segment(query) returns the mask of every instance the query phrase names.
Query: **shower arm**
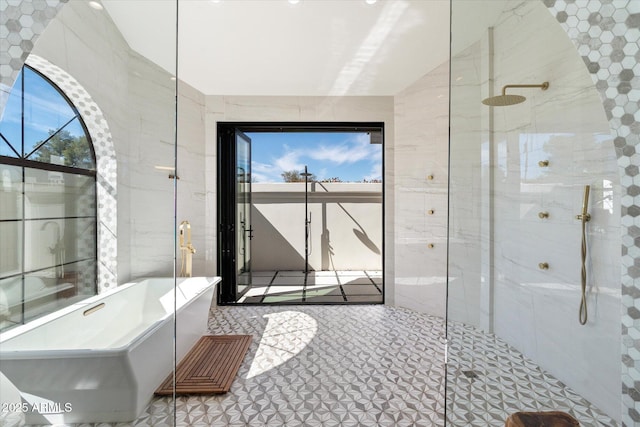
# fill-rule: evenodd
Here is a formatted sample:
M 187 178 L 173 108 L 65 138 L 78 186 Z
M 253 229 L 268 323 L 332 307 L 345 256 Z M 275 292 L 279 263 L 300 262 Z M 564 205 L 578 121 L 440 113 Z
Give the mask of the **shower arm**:
M 502 96 L 506 95 L 506 89 L 511 88 L 540 88 L 543 90 L 545 90 L 549 88 L 549 82 L 545 82 L 541 84 L 519 84 L 507 85 L 503 86 L 502 91 Z

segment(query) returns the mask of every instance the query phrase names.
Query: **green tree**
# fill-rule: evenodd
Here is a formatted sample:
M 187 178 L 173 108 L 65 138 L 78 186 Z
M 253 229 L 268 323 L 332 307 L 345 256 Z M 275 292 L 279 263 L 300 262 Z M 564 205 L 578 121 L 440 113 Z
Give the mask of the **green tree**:
M 298 171 L 294 170 L 290 171 L 285 171 L 281 173 L 284 182 L 303 182 L 305 181 L 305 177 Z M 317 180 L 314 174 L 312 174 L 307 178 L 308 182 L 315 181 Z
M 51 155 L 63 157 L 64 165 L 69 166 L 87 169 L 95 169 L 95 167 L 89 144 L 85 136 L 72 136 L 69 131 L 62 130 L 54 134 L 52 129 L 49 133 L 51 137 L 44 146 L 41 147 L 35 154 L 35 160 L 43 162 L 51 163 Z

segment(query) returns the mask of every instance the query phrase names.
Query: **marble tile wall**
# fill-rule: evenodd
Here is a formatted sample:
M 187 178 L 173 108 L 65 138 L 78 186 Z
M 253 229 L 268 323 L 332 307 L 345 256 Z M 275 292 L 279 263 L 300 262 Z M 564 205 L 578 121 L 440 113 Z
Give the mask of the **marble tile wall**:
M 192 243 L 197 252 L 193 256 L 193 276 L 214 276 L 216 272 L 215 254 L 212 237 L 216 235 L 215 229 L 212 236 L 206 226 L 208 213 L 216 211 L 206 209 L 207 194 L 215 180 L 207 176 L 209 166 L 206 154 L 207 147 L 203 143 L 206 139 L 205 114 L 206 97 L 201 93 L 184 82 L 180 82 L 178 104 L 178 149 L 177 153 L 179 178 L 177 197 L 177 222 L 189 221 L 192 233 Z
M 391 170 L 386 171 L 394 176 L 395 199 L 394 203 L 395 211 L 394 220 L 395 234 L 393 238 L 395 253 L 394 266 L 395 304 L 401 306 L 443 317 L 446 309 L 447 241 L 448 93 L 448 63 L 444 63 L 394 97 L 395 120 L 394 159 Z
M 485 134 L 481 131 L 484 118 L 478 107 L 478 100 L 481 96 L 482 89 L 480 72 L 482 68 L 484 43 L 478 41 L 457 54 L 451 65 L 452 86 L 450 94 L 453 117 L 451 123 L 451 141 L 449 159 L 451 168 L 450 183 L 450 215 L 449 236 L 450 240 L 448 304 L 448 319 L 480 327 L 486 322 L 485 330 L 492 331 L 492 314 L 488 313 L 481 314 L 481 291 L 484 284 L 491 284 L 491 279 L 482 268 L 486 261 L 482 258 L 491 254 L 491 246 L 487 229 L 492 226 L 489 213 L 484 211 L 490 207 L 490 203 L 481 203 L 482 200 L 489 200 L 490 186 L 487 173 L 483 173 L 488 146 Z
M 492 40 L 487 34 L 480 43 L 457 56 L 452 60 L 451 229 L 454 238 L 460 224 L 482 240 L 465 239 L 466 249 L 476 256 L 451 256 L 452 271 L 480 271 L 483 278 L 490 267 L 493 278 L 489 296 L 493 305 L 487 309 L 484 290 L 450 299 L 449 311 L 453 315 L 465 310 L 455 306 L 460 304 L 481 307 L 478 326 L 491 330 L 538 363 L 613 417 L 620 418 L 619 365 L 620 260 L 617 254 L 620 243 L 620 188 L 612 137 L 596 90 L 574 48 L 540 2 L 509 1 L 492 30 Z M 588 224 L 589 323 L 583 327 L 577 322 L 580 294 L 580 222 L 573 217 L 580 212 L 584 185 L 591 185 L 590 212 L 593 218 Z M 540 83 L 550 81 L 549 90 L 531 89 L 511 90 L 527 97 L 526 102 L 515 106 L 493 108 L 491 117 L 480 100 L 490 92 L 483 87 L 492 82 L 494 95 L 506 84 Z M 487 238 L 493 253 L 488 263 L 475 264 Z M 493 74 L 480 55 L 490 55 L 492 50 L 481 46 L 493 43 Z M 458 278 L 454 274 L 450 289 L 454 296 Z M 548 271 L 539 269 L 538 263 L 549 263 Z M 549 160 L 548 167 L 540 167 L 538 161 Z M 539 212 L 549 212 L 549 218 L 539 218 Z

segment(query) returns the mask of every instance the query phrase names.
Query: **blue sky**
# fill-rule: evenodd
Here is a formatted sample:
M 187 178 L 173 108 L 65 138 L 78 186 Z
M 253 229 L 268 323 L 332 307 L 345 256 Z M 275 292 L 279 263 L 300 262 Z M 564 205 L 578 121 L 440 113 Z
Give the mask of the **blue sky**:
M 315 175 L 318 180 L 328 179 L 336 177 L 345 182 L 360 182 L 364 180 L 381 179 L 382 171 L 382 144 L 370 144 L 369 137 L 366 133 L 316 132 L 290 132 L 276 133 L 257 132 L 246 134 L 252 139 L 252 171 L 254 182 L 282 182 L 281 172 L 295 170 L 302 172 L 306 164 L 309 172 Z
M 40 142 L 47 138 L 51 130 L 57 130 L 75 117 L 75 113 L 59 92 L 38 74 L 29 69 L 25 68 L 16 81 L 0 121 L 0 131 L 18 152 L 21 152 L 22 136 L 21 124 L 22 118 L 21 100 L 22 96 L 21 87 L 21 78 L 25 78 L 25 136 L 25 150 L 27 154 Z M 84 130 L 78 121 L 70 123 L 65 129 L 75 136 L 84 135 Z M 13 156 L 14 155 L 4 142 L 0 142 L 0 154 Z

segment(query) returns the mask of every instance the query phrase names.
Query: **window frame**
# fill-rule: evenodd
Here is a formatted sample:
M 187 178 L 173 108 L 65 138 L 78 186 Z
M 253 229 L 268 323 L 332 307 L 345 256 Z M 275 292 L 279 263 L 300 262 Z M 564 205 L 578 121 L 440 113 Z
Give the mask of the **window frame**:
M 95 233 L 93 237 L 92 256 L 78 259 L 59 265 L 65 266 L 89 262 L 93 262 L 93 273 L 91 294 L 86 296 L 98 295 L 98 231 L 99 227 L 98 206 L 98 198 L 97 161 L 94 144 L 89 131 L 79 111 L 67 95 L 50 79 L 35 68 L 25 64 L 21 72 L 26 68 L 49 84 L 62 98 L 73 111 L 74 116 L 47 138 L 40 142 L 31 149 L 29 153 L 24 153 L 25 123 L 24 103 L 25 91 L 25 84 L 24 73 L 21 77 L 21 129 L 20 133 L 21 139 L 20 152 L 17 157 L 0 155 L 0 165 L 7 165 L 21 168 L 21 198 L 22 202 L 21 218 L 9 219 L 0 219 L 0 223 L 19 222 L 23 223 L 20 228 L 21 238 L 20 271 L 8 274 L 0 272 L 0 280 L 10 279 L 20 277 L 22 281 L 22 309 L 19 323 L 3 327 L 0 331 L 6 330 L 47 314 L 51 311 L 46 311 L 29 319 L 25 319 L 25 276 L 55 268 L 58 264 L 42 268 L 25 269 L 25 255 L 28 250 L 26 246 L 25 231 L 27 222 L 49 220 L 59 220 L 63 221 L 79 219 L 86 219 L 93 220 Z M 50 172 L 59 172 L 68 174 L 85 176 L 93 178 L 93 215 L 80 215 L 27 218 L 25 212 L 26 178 L 26 169 L 33 169 Z M 84 132 L 92 163 L 92 169 L 58 164 L 29 159 L 32 156 L 70 123 L 77 119 Z M 12 144 L 8 143 L 5 137 L 0 135 L 12 150 L 16 152 Z

